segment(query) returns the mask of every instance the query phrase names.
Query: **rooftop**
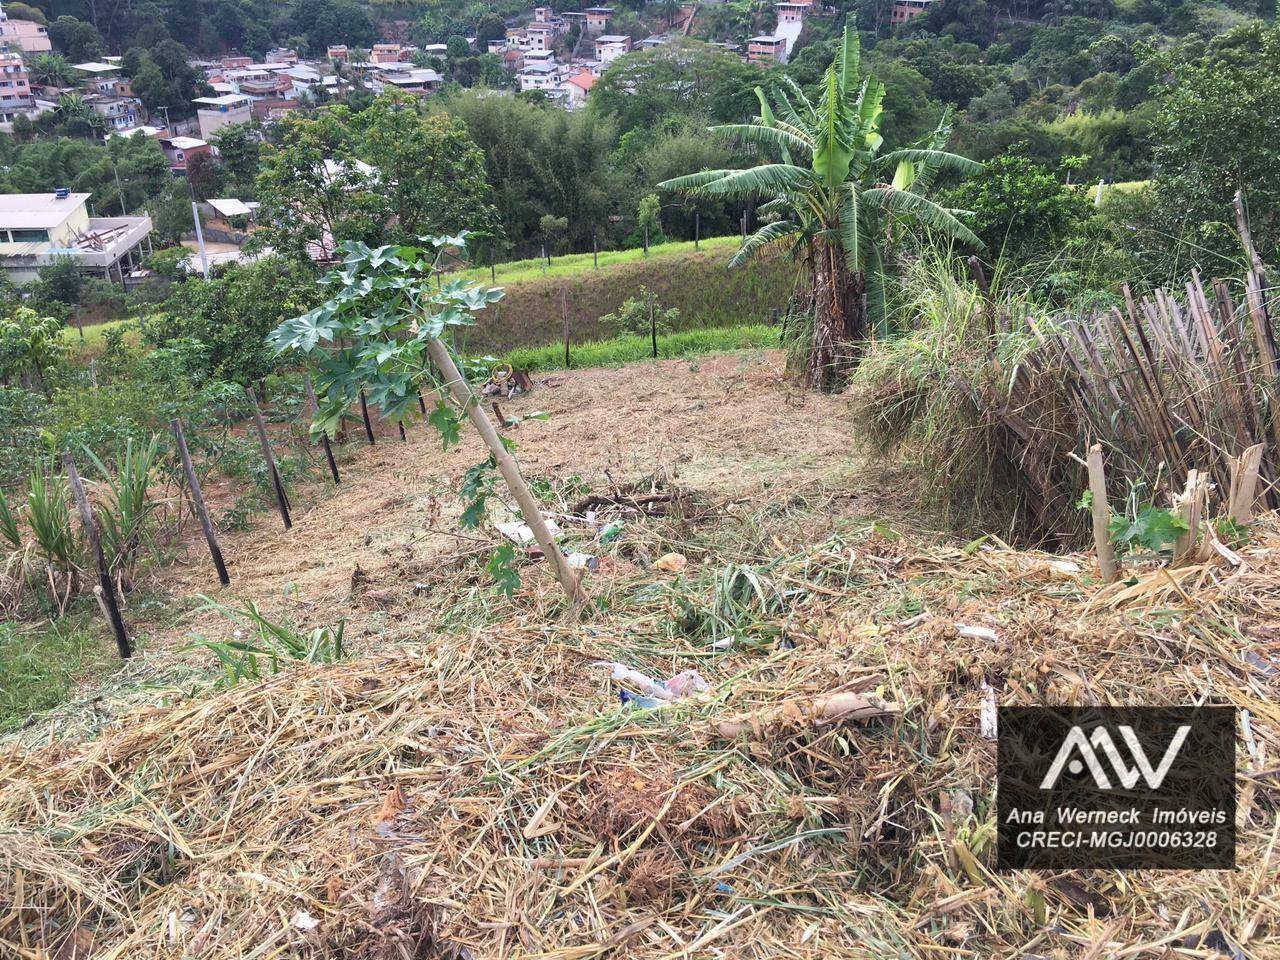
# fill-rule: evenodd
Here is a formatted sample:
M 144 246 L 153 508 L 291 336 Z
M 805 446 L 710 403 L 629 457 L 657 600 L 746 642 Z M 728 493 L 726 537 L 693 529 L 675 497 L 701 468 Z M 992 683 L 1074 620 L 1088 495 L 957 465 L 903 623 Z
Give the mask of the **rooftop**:
M 174 148 L 182 150 L 190 150 L 205 146 L 208 146 L 208 142 L 202 139 L 184 136 L 177 136 L 164 139 Z
M 601 35 L 596 38 L 596 43 L 624 43 L 630 41 L 630 37 L 622 35 Z
M 86 73 L 98 75 L 109 73 L 114 73 L 120 70 L 119 66 L 101 62 L 95 62 L 91 61 L 73 65 L 73 69 Z
M 30 229 L 51 229 L 61 224 L 88 201 L 90 193 L 72 193 L 65 198 L 58 198 L 55 193 L 0 195 L 0 226 L 7 228 Z
M 589 91 L 597 79 L 590 71 L 584 71 L 569 78 L 566 82 L 576 86 L 585 91 Z
M 526 74 L 547 74 L 554 73 L 557 69 L 556 64 L 546 63 L 531 63 L 526 66 L 522 72 Z
M 231 106 L 249 102 L 249 98 L 238 94 L 225 94 L 217 97 L 206 97 L 194 98 L 192 102 L 212 106 Z
M 760 35 L 762 36 L 753 37 L 748 40 L 749 43 L 769 44 L 774 45 L 783 44 L 787 41 L 785 37 L 770 35 Z

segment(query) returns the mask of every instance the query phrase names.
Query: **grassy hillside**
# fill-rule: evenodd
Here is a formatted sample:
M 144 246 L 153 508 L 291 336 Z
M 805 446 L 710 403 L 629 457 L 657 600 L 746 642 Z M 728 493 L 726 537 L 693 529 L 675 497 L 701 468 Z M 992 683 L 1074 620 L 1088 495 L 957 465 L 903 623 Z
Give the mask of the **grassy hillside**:
M 544 277 L 538 260 L 500 264 L 496 269 L 496 283 L 506 289 L 506 298 L 478 316 L 476 327 L 465 332 L 466 351 L 501 353 L 512 349 L 563 342 L 566 314 L 573 342 L 606 340 L 619 332 L 599 322 L 601 317 L 617 310 L 626 299 L 636 296 L 643 285 L 656 293 L 664 308 L 675 307 L 681 312 L 676 330 L 766 323 L 784 307 L 794 285 L 794 264 L 783 258 L 760 261 L 744 268 L 728 270 L 727 263 L 739 240 L 735 236 L 704 241 L 697 252 L 691 243 L 675 243 L 652 247 L 647 259 L 640 250 L 601 252 L 599 269 L 594 268 L 592 254 L 556 257 Z M 488 268 L 467 273 L 477 281 L 491 282 Z

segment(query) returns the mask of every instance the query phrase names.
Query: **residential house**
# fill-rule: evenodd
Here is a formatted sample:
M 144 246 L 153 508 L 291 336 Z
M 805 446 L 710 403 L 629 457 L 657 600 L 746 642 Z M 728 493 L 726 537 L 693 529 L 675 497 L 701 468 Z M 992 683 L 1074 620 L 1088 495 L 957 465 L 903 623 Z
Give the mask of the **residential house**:
M 764 35 L 748 39 L 747 58 L 749 63 L 759 63 L 785 60 L 787 49 L 787 40 L 784 36 Z
M 558 67 L 551 63 L 532 63 L 526 65 L 517 75 L 520 91 L 525 92 L 537 90 L 549 92 L 555 91 L 559 87 L 558 74 Z
M 184 174 L 191 160 L 198 155 L 212 156 L 212 147 L 206 140 L 184 136 L 165 136 L 158 139 L 173 172 Z
M 285 48 L 276 48 L 267 52 L 265 59 L 267 63 L 277 63 L 291 65 L 297 63 L 299 58 L 296 50 Z
M 9 19 L 2 9 L 0 9 L 0 45 L 8 45 L 10 49 L 17 49 L 26 54 L 35 54 L 52 51 L 52 45 L 45 25 L 22 19 Z
M 567 79 L 564 84 L 566 106 L 570 109 L 575 109 L 584 103 L 597 78 L 589 69 L 584 69 Z
M 586 21 L 586 28 L 589 33 L 603 33 L 612 17 L 615 9 L 611 7 L 593 7 L 585 9 Z
M 559 32 L 554 25 L 547 23 L 531 23 L 526 27 L 525 34 L 528 45 L 527 50 L 542 51 L 551 50 L 555 39 Z
M 0 125 L 11 125 L 18 115 L 26 115 L 35 105 L 28 74 L 21 51 L 9 49 L 0 49 Z
M 330 61 L 340 61 L 344 62 L 349 60 L 350 55 L 349 48 L 345 45 L 332 45 L 327 47 L 326 58 Z
M 16 284 L 37 279 L 40 269 L 68 257 L 87 272 L 119 279 L 123 286 L 126 273 L 141 264 L 145 252 L 149 252 L 152 224 L 149 217 L 90 217 L 87 208 L 89 193 L 73 193 L 64 188 L 51 193 L 0 195 L 0 266 Z
M 253 118 L 252 99 L 245 95 L 236 93 L 209 97 L 194 98 L 193 102 L 197 105 L 197 114 L 201 139 L 209 140 L 216 131 L 226 126 L 248 123 Z
M 443 79 L 435 70 L 427 68 L 414 68 L 406 70 L 382 71 L 374 75 L 375 84 L 381 84 L 383 89 L 394 89 L 410 93 L 429 93 L 440 88 Z
M 100 117 L 105 121 L 105 134 L 121 133 L 133 130 L 143 124 L 146 118 L 141 100 L 135 97 L 121 96 L 106 94 L 91 93 L 84 96 L 85 103 Z
M 117 95 L 116 86 L 120 79 L 120 66 L 108 63 L 91 61 L 83 63 L 75 64 L 73 68 L 81 85 L 86 92 L 110 95 Z
M 891 25 L 899 25 L 909 22 L 922 15 L 930 9 L 935 0 L 895 0 L 891 10 L 890 21 Z
M 553 64 L 557 61 L 554 52 L 550 50 L 539 51 L 537 50 L 524 51 L 524 61 L 526 66 L 535 63 L 549 63 Z
M 554 18 L 554 13 L 552 8 L 548 6 L 540 6 L 535 8 L 534 13 L 534 23 L 550 23 Z
M 653 35 L 640 41 L 640 47 L 644 49 L 652 49 L 658 46 L 664 45 L 670 42 L 671 38 L 665 35 Z
M 405 59 L 403 46 L 397 44 L 377 44 L 372 47 L 369 58 L 372 63 L 380 65 L 400 62 Z
M 792 23 L 803 23 L 804 14 L 810 9 L 810 4 L 798 2 L 779 2 L 775 4 L 779 23 L 785 24 Z
M 603 35 L 595 38 L 595 57 L 601 64 L 606 66 L 614 60 L 631 50 L 631 38 L 623 35 Z
M 525 52 L 518 48 L 506 49 L 503 55 L 503 62 L 506 69 L 518 72 L 524 68 L 525 64 Z
M 231 55 L 223 58 L 221 62 L 224 69 L 228 70 L 248 68 L 252 65 L 253 61 L 251 57 L 240 55 Z
M 504 38 L 488 41 L 487 48 L 487 53 L 492 54 L 501 54 L 507 52 L 509 41 L 505 36 Z

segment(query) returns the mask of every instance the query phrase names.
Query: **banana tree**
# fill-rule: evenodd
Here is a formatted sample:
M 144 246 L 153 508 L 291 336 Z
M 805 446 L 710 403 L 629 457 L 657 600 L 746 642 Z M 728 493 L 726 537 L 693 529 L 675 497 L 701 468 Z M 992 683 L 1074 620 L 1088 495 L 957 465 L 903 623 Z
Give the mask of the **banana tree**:
M 847 27 L 835 59 L 824 75 L 821 96 L 815 104 L 790 78 L 782 78 L 772 101 L 757 87 L 761 113 L 752 123 L 715 126 L 711 131 L 728 134 L 776 154 L 779 160 L 744 169 L 709 170 L 665 181 L 660 187 L 693 197 L 762 200 L 761 212 L 775 216 L 745 240 L 729 264 L 734 267 L 765 251 L 782 247 L 809 270 L 814 314 L 805 377 L 816 388 L 831 389 L 844 383 L 872 329 L 883 324 L 886 316 L 887 243 L 895 223 L 921 225 L 944 238 L 978 248 L 981 241 L 950 211 L 924 196 L 941 172 L 967 174 L 982 169 L 978 163 L 943 150 L 950 131 L 946 116 L 933 133 L 914 147 L 880 153 L 883 142 L 879 129 L 885 86 L 873 76 L 861 77 L 859 35 Z

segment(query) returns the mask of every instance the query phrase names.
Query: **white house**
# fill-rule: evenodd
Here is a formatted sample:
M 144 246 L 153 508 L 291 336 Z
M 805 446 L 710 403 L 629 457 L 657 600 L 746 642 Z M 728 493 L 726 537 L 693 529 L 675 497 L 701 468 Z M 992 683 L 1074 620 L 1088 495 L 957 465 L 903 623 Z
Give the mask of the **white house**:
M 559 85 L 557 65 L 550 63 L 532 63 L 525 66 L 517 75 L 521 92 L 537 90 L 552 92 L 558 89 Z
M 603 35 L 595 38 L 595 59 L 606 65 L 610 63 L 631 50 L 631 40 L 629 36 L 619 35 Z
M 37 279 L 39 269 L 69 257 L 87 272 L 118 279 L 123 284 L 125 274 L 141 263 L 145 251 L 149 253 L 152 224 L 149 217 L 90 217 L 87 208 L 89 194 L 60 189 L 52 193 L 0 195 L 0 266 L 16 284 Z

